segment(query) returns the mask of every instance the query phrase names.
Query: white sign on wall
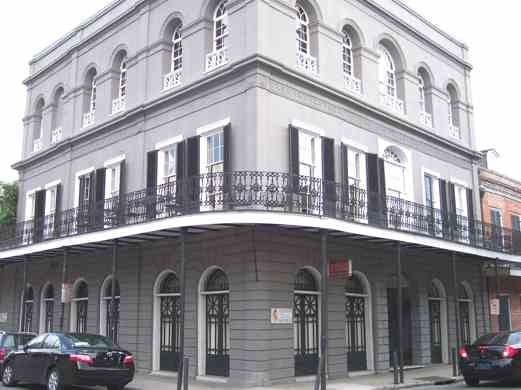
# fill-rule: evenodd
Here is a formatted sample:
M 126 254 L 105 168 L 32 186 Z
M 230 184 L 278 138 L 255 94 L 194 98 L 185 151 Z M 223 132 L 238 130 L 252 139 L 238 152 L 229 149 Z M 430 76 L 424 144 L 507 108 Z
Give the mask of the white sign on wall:
M 293 322 L 293 310 L 288 308 L 272 308 L 271 311 L 271 324 L 276 324 L 280 325 L 287 324 L 292 324 Z
M 69 303 L 71 302 L 72 294 L 72 288 L 71 284 L 67 283 L 63 283 L 65 284 L 62 284 L 61 298 L 61 302 L 64 303 Z
M 6 323 L 8 319 L 8 313 L 0 313 L 0 323 Z
M 490 314 L 495 316 L 499 316 L 500 314 L 500 300 L 498 299 L 491 299 L 490 302 Z

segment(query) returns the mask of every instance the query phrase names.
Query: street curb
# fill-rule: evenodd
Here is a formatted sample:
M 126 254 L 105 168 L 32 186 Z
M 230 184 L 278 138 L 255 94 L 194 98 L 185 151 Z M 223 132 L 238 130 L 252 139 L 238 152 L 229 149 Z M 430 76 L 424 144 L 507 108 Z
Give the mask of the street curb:
M 445 380 L 420 382 L 405 384 L 395 385 L 391 385 L 376 387 L 372 390 L 393 390 L 408 389 L 429 386 L 447 385 L 451 384 L 463 382 L 463 378 L 458 377 L 456 378 L 448 378 Z

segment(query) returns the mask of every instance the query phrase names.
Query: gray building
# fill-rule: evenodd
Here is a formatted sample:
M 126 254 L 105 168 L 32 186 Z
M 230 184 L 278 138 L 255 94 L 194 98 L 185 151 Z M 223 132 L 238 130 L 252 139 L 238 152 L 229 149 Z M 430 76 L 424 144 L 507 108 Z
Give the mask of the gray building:
M 329 378 L 342 378 L 356 371 L 382 371 L 390 368 L 392 351 L 403 350 L 403 364 L 432 364 L 449 362 L 449 350 L 489 330 L 489 298 L 483 285 L 483 265 L 490 261 L 518 262 L 520 258 L 511 245 L 511 233 L 481 224 L 477 169 L 480 155 L 475 148 L 468 48 L 396 0 L 183 0 L 117 0 L 30 60 L 23 134 L 23 157 L 13 166 L 20 172 L 19 224 L 2 229 L 0 244 L 0 327 L 37 331 L 63 330 L 106 334 L 134 352 L 141 372 L 176 372 L 181 354 L 191 358 L 190 375 L 201 380 L 257 385 L 303 380 L 316 374 L 319 359 L 325 352 Z M 329 263 L 342 265 L 346 259 L 354 271 L 349 278 L 327 278 Z M 328 349 L 320 349 L 320 335 L 327 336 Z

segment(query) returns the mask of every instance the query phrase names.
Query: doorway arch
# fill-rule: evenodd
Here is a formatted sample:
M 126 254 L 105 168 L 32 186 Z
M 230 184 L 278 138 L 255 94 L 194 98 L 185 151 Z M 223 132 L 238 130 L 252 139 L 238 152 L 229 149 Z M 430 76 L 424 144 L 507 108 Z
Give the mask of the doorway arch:
M 430 333 L 431 357 L 431 364 L 449 363 L 448 338 L 447 298 L 446 291 L 441 281 L 434 279 L 431 283 L 428 294 Z
M 470 285 L 466 282 L 461 282 L 459 287 L 458 306 L 460 321 L 460 331 L 461 341 L 463 345 L 470 345 L 477 338 L 475 310 L 474 303 L 474 295 Z
M 41 292 L 40 307 L 40 320 L 39 333 L 45 333 L 52 332 L 54 329 L 54 305 L 55 295 L 54 288 L 52 283 L 49 282 L 44 285 Z

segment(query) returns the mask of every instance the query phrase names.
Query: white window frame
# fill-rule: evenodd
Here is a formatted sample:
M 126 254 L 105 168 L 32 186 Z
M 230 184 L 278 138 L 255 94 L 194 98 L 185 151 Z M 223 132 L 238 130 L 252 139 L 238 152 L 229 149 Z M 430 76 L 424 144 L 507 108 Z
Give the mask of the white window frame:
M 439 184 L 442 179 L 441 175 L 438 173 L 429 169 L 422 167 L 422 179 L 423 199 L 423 203 L 426 207 L 430 207 L 427 204 L 427 190 L 425 184 L 425 176 L 429 176 L 434 179 L 433 182 L 433 188 L 435 190 L 433 193 L 433 208 L 439 210 L 441 207 L 441 199 L 440 188 Z M 434 185 L 435 180 L 436 185 Z
M 213 50 L 214 52 L 225 49 L 227 48 L 226 41 L 229 36 L 229 22 L 228 11 L 226 7 L 228 0 L 222 0 L 216 8 L 214 13 L 213 24 Z M 224 26 L 220 31 L 219 26 Z
M 118 96 L 120 99 L 126 97 L 128 92 L 127 90 L 128 82 L 128 72 L 127 63 L 127 59 L 126 57 L 122 59 L 120 66 L 120 70 L 118 90 Z
M 397 91 L 397 85 L 396 68 L 395 63 L 393 58 L 389 52 L 385 47 L 381 46 L 378 50 L 380 55 L 379 68 L 379 78 L 380 88 L 381 92 L 388 96 L 395 98 L 399 97 L 398 96 Z
M 104 200 L 119 196 L 120 189 L 121 163 L 126 159 L 126 155 L 121 155 L 109 160 L 104 162 L 104 168 L 106 169 L 105 176 L 105 189 Z
M 183 46 L 181 28 L 182 30 L 182 25 L 178 25 L 174 31 L 172 37 L 172 43 L 171 66 L 171 72 L 181 71 L 183 66 Z
M 342 52 L 342 58 L 343 72 L 349 76 L 354 77 L 354 70 L 353 52 L 352 39 L 351 35 L 348 31 L 344 29 L 343 31 Z
M 114 283 L 114 279 L 112 275 L 109 275 L 105 280 L 102 285 L 100 293 L 100 316 L 99 331 L 101 336 L 108 336 L 106 331 L 108 318 L 107 315 L 107 307 L 112 296 L 108 297 L 105 295 L 105 291 L 111 281 Z M 115 299 L 119 301 L 120 308 L 121 310 L 121 296 L 116 294 Z M 119 284 L 118 280 L 115 278 L 115 282 Z M 118 330 L 118 338 L 119 336 L 119 328 Z
M 70 332 L 78 332 L 77 325 L 77 303 L 81 301 L 89 301 L 90 295 L 91 294 L 90 290 L 91 286 L 88 283 L 84 278 L 79 278 L 72 284 L 71 290 L 74 295 L 71 299 L 70 310 Z M 76 296 L 78 287 L 81 282 L 85 282 L 89 291 L 89 295 L 85 298 L 77 298 Z M 89 317 L 89 311 L 87 311 L 87 322 Z M 87 332 L 88 330 L 88 324 L 87 326 Z
M 93 172 L 95 170 L 94 166 L 86 169 L 76 172 L 75 177 L 74 199 L 74 208 L 77 208 L 79 205 L 79 197 L 80 177 L 84 176 Z
M 91 84 L 91 91 L 89 105 L 89 111 L 87 112 L 94 113 L 96 109 L 97 90 L 97 87 L 96 76 L 93 76 Z
M 404 173 L 404 177 L 405 185 L 404 184 L 405 193 L 403 197 L 404 200 L 413 201 L 415 198 L 413 182 L 413 163 L 412 154 L 410 150 L 396 143 L 383 139 L 378 139 L 378 156 L 388 162 L 384 157 L 385 150 L 389 147 L 394 147 L 400 150 L 404 154 L 406 161 L 403 165 L 405 169 Z M 386 179 L 386 193 L 388 188 L 388 182 Z M 387 179 L 387 172 L 386 177 Z
M 25 207 L 25 214 L 24 212 L 25 221 L 30 221 L 34 219 L 35 213 L 35 208 L 36 192 L 40 191 L 42 189 L 41 187 L 37 187 L 26 192 Z
M 299 5 L 296 10 L 297 13 L 295 22 L 296 24 L 296 40 L 297 52 L 302 54 L 309 55 L 310 53 L 309 27 L 309 18 L 306 11 L 303 7 Z M 300 32 L 302 32 L 302 37 Z
M 450 181 L 454 184 L 456 214 L 466 218 L 468 218 L 468 208 L 467 189 L 471 187 L 464 181 L 451 177 Z M 458 191 L 462 191 L 463 198 L 459 199 L 458 195 Z M 463 214 L 457 214 L 458 209 L 462 210 Z M 463 202 L 463 205 L 458 203 Z M 460 208 L 460 206 L 464 208 Z
M 46 314 L 46 303 L 51 302 L 56 303 L 56 290 L 54 289 L 54 285 L 50 282 L 46 282 L 43 287 L 41 291 L 40 302 L 39 328 L 39 333 L 41 334 L 45 333 L 46 319 L 47 321 Z M 49 287 L 53 287 L 53 294 L 54 292 L 53 298 L 45 298 L 46 292 Z M 56 327 L 54 322 L 55 318 L 54 313 L 57 310 L 54 310 L 53 315 L 53 327 L 57 328 Z M 56 309 L 56 305 L 54 305 L 54 309 Z
M 426 108 L 425 89 L 425 83 L 424 79 L 420 73 L 419 72 L 417 76 L 418 80 L 418 87 L 419 97 L 420 111 L 423 112 L 427 112 Z

